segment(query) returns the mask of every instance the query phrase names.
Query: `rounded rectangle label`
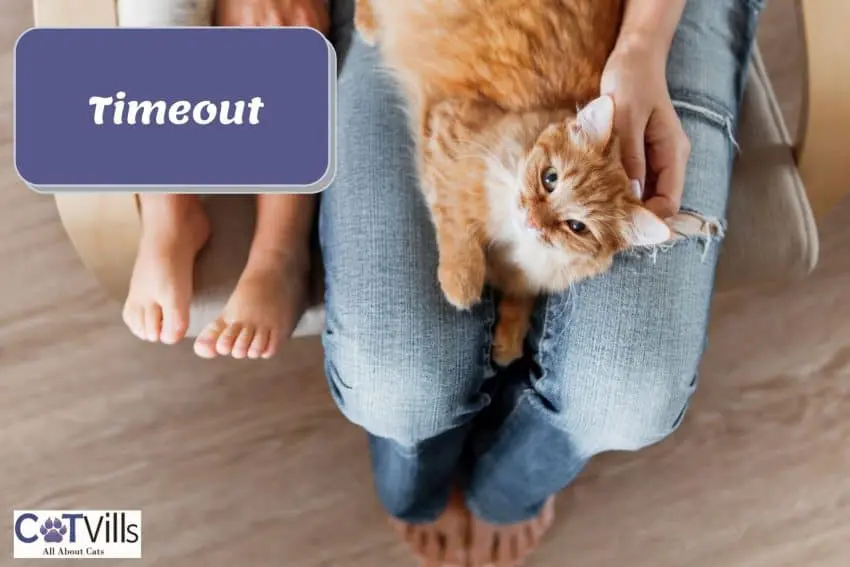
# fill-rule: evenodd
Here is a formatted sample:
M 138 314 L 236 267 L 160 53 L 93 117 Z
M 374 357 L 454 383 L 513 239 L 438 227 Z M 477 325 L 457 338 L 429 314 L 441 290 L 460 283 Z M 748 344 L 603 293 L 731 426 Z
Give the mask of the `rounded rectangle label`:
M 316 192 L 326 187 L 335 173 L 336 52 L 321 34 L 309 28 L 210 28 L 112 28 L 30 29 L 19 38 L 15 48 L 14 123 L 15 164 L 20 176 L 35 190 L 50 192 L 90 190 L 161 191 L 212 193 L 257 192 Z

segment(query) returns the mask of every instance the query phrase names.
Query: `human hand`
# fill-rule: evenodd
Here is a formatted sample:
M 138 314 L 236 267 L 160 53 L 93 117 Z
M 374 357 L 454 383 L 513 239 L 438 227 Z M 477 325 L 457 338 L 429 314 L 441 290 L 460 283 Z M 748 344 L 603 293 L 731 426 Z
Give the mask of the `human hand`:
M 623 164 L 629 177 L 640 182 L 646 207 L 662 218 L 668 218 L 678 212 L 684 187 L 686 167 L 690 151 L 690 142 L 683 129 L 670 97 L 665 76 L 667 53 L 652 46 L 643 46 L 621 42 L 608 59 L 601 81 L 601 93 L 611 95 L 616 104 L 614 129 L 620 140 Z
M 304 26 L 316 29 L 324 34 L 328 33 L 330 22 L 325 0 L 218 0 L 216 11 L 217 26 L 226 26 L 258 27 L 267 26 Z

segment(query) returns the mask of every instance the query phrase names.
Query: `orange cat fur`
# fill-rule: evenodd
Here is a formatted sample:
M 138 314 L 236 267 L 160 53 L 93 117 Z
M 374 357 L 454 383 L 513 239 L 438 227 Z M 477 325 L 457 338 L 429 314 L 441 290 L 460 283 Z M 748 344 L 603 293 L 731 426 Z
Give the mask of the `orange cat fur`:
M 418 149 L 421 184 L 436 229 L 439 258 L 438 278 L 445 297 L 458 308 L 467 309 L 479 301 L 486 280 L 502 292 L 493 346 L 493 359 L 502 366 L 519 357 L 537 294 L 563 291 L 574 283 L 608 270 L 616 253 L 632 246 L 659 244 L 671 236 L 666 224 L 643 207 L 621 164 L 619 146 L 613 132 L 614 100 L 598 94 L 601 74 L 619 32 L 623 0 L 357 0 L 357 27 L 365 40 L 379 43 L 383 58 L 407 95 Z

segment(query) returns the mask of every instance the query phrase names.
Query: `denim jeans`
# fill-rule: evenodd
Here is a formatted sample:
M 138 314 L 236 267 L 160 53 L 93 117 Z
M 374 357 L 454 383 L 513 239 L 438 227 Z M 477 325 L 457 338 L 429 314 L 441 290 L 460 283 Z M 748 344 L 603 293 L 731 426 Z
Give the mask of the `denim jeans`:
M 414 152 L 403 102 L 389 74 L 380 67 L 379 53 L 356 37 L 345 44 L 339 87 L 339 168 L 334 184 L 321 196 L 320 235 L 326 270 L 327 326 L 323 338 L 330 391 L 345 416 L 368 431 L 376 490 L 388 513 L 412 523 L 433 521 L 443 509 L 452 486 L 461 486 L 471 512 L 492 523 L 512 523 L 534 516 L 548 497 L 568 486 L 593 456 L 606 451 L 640 449 L 666 438 L 682 420 L 697 383 L 697 367 L 704 349 L 709 305 L 723 230 L 693 235 L 653 250 L 620 254 L 608 274 L 576 285 L 566 293 L 540 298 L 522 361 L 501 372 L 492 366 L 490 354 L 495 300 L 492 291 L 470 312 L 457 312 L 442 296 L 436 279 L 437 255 L 434 230 L 417 186 Z M 671 95 L 692 145 L 682 208 L 722 227 L 734 154 L 737 117 L 761 1 L 753 0 L 689 0 L 672 46 L 667 69 Z M 335 3 L 338 29 L 350 30 L 350 2 Z

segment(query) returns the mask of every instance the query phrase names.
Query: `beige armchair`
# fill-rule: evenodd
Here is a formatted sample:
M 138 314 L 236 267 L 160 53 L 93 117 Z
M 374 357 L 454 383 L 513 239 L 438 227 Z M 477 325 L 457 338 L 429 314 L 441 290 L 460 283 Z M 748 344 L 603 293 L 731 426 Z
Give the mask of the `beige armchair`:
M 844 173 L 850 162 L 850 45 L 845 28 L 850 21 L 850 3 L 843 0 L 801 0 L 807 67 L 805 106 L 800 142 L 793 146 L 757 49 L 753 58 L 738 136 L 741 150 L 734 172 L 728 214 L 729 227 L 718 269 L 718 290 L 725 290 L 804 277 L 815 267 L 818 254 L 818 237 L 815 219 L 824 216 L 850 189 L 850 178 Z M 63 224 L 82 260 L 115 299 L 125 299 L 140 232 L 137 197 L 132 193 L 56 195 L 55 199 Z M 190 337 L 218 314 L 244 265 L 253 227 L 253 198 L 249 196 L 210 197 L 205 203 L 213 225 L 213 238 L 199 259 L 196 269 L 196 296 L 192 307 Z M 117 25 L 116 0 L 34 0 L 35 25 L 61 27 L 107 27 Z M 322 310 L 319 304 L 307 313 L 295 333 L 301 335 L 317 333 L 322 327 Z

